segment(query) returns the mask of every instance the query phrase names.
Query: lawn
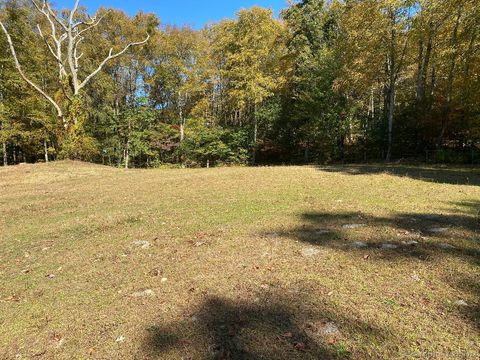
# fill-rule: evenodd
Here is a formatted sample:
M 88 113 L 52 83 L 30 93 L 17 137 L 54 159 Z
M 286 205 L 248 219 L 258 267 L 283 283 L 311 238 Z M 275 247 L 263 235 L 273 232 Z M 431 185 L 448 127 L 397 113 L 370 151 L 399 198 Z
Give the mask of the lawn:
M 480 358 L 480 169 L 364 166 L 228 168 L 185 170 L 122 170 L 81 163 L 62 162 L 0 169 L 0 359 L 8 359 L 462 359 Z

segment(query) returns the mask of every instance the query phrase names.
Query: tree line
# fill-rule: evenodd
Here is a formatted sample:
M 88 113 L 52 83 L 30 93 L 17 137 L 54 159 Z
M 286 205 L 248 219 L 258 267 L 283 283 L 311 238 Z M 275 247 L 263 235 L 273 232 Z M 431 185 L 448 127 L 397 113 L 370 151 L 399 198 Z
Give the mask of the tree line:
M 126 167 L 153 167 L 165 165 L 200 166 L 230 164 L 390 161 L 405 158 L 423 158 L 429 149 L 446 162 L 480 162 L 480 119 L 480 0 L 304 0 L 293 2 L 277 16 L 269 9 L 258 7 L 240 10 L 234 18 L 210 24 L 200 30 L 161 24 L 157 15 L 140 12 L 132 17 L 117 9 L 101 8 L 94 17 L 77 0 L 71 10 L 56 10 L 45 0 L 0 0 L 0 152 L 3 165 L 61 159 L 76 159 Z

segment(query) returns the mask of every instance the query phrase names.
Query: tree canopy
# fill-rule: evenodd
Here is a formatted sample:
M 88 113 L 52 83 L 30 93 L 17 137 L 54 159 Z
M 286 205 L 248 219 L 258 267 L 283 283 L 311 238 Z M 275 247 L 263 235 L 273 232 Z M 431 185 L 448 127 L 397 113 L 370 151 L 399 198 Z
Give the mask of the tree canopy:
M 277 19 L 270 9 L 255 7 L 238 11 L 235 18 L 208 25 L 200 30 L 161 24 L 157 15 L 142 13 L 130 16 L 117 9 L 102 9 L 93 17 L 78 3 L 68 11 L 55 10 L 47 1 L 0 0 L 0 151 L 3 165 L 66 158 L 79 159 L 126 167 L 150 167 L 171 164 L 190 166 L 260 163 L 286 163 L 396 160 L 406 158 L 425 158 L 425 152 L 433 151 L 441 161 L 480 162 L 480 0 L 304 0 L 292 2 Z

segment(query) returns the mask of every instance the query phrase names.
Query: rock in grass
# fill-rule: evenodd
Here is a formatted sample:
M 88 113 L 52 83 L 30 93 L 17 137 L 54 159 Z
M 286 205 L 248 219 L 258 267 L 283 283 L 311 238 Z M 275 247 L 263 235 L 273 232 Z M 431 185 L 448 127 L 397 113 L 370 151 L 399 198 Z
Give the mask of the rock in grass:
M 123 343 L 125 341 L 125 337 L 124 336 L 120 336 L 116 338 L 115 342 L 118 343 Z
M 469 305 L 463 300 L 459 300 L 454 303 L 457 306 L 466 307 Z
M 382 244 L 381 248 L 384 250 L 394 250 L 398 248 L 398 245 L 389 243 L 384 243 L 386 244 Z
M 319 321 L 315 322 L 307 323 L 305 327 L 305 332 L 311 337 L 321 342 L 337 339 L 341 339 L 342 335 L 338 327 L 335 322 L 329 321 Z
M 403 241 L 402 244 L 406 246 L 415 246 L 419 244 L 418 241 L 417 241 L 411 240 L 413 241 Z
M 302 255 L 305 257 L 312 257 L 319 254 L 320 252 L 321 251 L 312 247 L 310 248 L 306 248 L 302 250 Z
M 322 327 L 324 328 L 320 328 L 321 333 L 325 336 L 340 336 L 340 332 L 336 324 L 332 322 L 328 322 Z
M 155 296 L 154 290 L 148 289 L 143 291 L 133 293 L 132 296 L 132 297 L 141 298 L 151 297 Z
M 442 227 L 434 227 L 436 228 L 432 228 L 428 229 L 428 232 L 435 234 L 439 234 L 447 232 L 449 229 L 450 228 Z
M 368 246 L 368 244 L 364 242 L 360 241 L 355 241 L 352 245 L 353 247 L 358 249 L 367 248 Z
M 344 229 L 357 229 L 362 228 L 368 226 L 365 224 L 346 224 L 341 227 Z
M 134 241 L 132 244 L 135 246 L 141 247 L 143 249 L 147 249 L 151 246 L 150 242 L 146 241 L 138 240 L 140 241 Z
M 442 243 L 438 245 L 439 248 L 445 250 L 449 250 L 454 249 L 456 248 L 452 245 L 447 243 Z

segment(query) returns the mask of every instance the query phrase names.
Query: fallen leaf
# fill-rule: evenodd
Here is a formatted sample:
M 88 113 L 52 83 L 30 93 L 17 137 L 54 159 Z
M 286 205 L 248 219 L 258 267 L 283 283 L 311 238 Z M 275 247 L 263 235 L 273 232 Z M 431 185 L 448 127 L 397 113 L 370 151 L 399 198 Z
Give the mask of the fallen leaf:
M 297 342 L 295 343 L 294 344 L 294 348 L 299 351 L 305 351 L 306 347 L 307 346 L 303 343 L 301 342 Z

